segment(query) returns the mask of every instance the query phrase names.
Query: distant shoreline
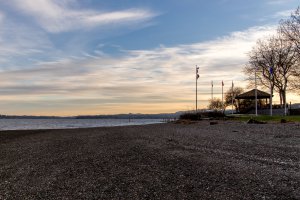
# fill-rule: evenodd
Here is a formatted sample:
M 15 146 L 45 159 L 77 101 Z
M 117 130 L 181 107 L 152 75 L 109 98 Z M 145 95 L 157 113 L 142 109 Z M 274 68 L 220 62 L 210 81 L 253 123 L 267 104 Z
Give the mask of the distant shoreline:
M 62 117 L 60 116 L 37 116 L 17 115 L 0 115 L 0 119 L 131 119 L 168 119 L 177 118 L 184 112 L 182 111 L 178 111 L 180 112 L 173 113 L 169 113 L 149 114 L 139 114 L 141 113 L 135 114 L 124 114 L 104 115 L 87 115 L 69 116 Z

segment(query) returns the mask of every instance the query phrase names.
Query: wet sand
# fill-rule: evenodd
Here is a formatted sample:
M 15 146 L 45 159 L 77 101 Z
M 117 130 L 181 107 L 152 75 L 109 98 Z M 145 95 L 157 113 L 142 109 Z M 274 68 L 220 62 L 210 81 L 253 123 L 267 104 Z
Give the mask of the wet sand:
M 137 126 L 80 129 L 54 130 L 0 131 L 0 199 L 173 199 L 300 199 L 300 123 L 272 124 L 246 124 L 242 122 L 219 121 L 217 125 L 210 125 L 208 120 L 188 125 L 180 124 L 160 124 Z

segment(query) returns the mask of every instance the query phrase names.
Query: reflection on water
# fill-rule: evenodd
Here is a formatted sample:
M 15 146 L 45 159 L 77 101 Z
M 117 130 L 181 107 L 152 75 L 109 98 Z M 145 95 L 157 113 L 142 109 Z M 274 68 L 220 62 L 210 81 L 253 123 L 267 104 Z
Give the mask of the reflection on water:
M 38 129 L 54 129 L 77 128 L 100 127 L 117 126 L 134 125 L 138 125 L 158 123 L 162 123 L 163 119 L 131 119 L 130 121 L 127 119 L 0 119 L 0 130 L 15 130 Z

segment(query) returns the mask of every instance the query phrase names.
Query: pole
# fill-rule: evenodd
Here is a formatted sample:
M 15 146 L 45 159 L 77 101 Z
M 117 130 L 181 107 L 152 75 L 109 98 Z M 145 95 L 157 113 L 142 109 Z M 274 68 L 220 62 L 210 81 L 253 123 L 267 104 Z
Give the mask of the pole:
M 272 116 L 272 83 L 270 83 L 270 116 Z
M 199 68 L 196 64 L 196 114 L 198 109 L 197 100 L 197 81 L 199 77 L 198 70 Z
M 233 113 L 233 103 L 234 101 L 233 102 L 234 94 L 233 89 L 234 85 L 233 84 L 233 79 L 232 82 L 232 115 Z
M 286 97 L 286 93 L 284 97 L 285 98 L 284 101 L 284 108 L 285 110 L 284 111 L 286 117 L 287 115 L 287 108 Z
M 285 111 L 285 117 L 287 114 L 287 106 L 285 102 L 285 109 L 284 113 Z
M 269 71 L 270 75 L 270 116 L 274 115 L 272 113 L 272 91 L 273 93 L 272 86 L 273 72 L 273 67 L 270 67 Z
M 198 94 L 197 93 L 198 91 L 197 84 L 198 86 L 197 82 L 198 78 L 197 80 L 197 74 L 196 77 L 196 112 L 197 114 L 198 106 L 197 108 L 198 104 L 197 106 L 198 101 L 197 96 L 198 98 Z M 196 65 L 196 67 L 197 67 L 197 66 Z
M 196 67 L 196 114 L 197 112 L 197 65 Z
M 211 98 L 213 101 L 213 81 L 211 81 Z
M 272 113 L 272 82 L 270 78 L 270 116 L 274 115 Z
M 255 66 L 255 115 L 257 116 L 258 115 L 257 104 L 257 69 Z
M 224 84 L 222 79 L 222 108 L 224 112 L 224 108 L 223 97 L 223 88 Z

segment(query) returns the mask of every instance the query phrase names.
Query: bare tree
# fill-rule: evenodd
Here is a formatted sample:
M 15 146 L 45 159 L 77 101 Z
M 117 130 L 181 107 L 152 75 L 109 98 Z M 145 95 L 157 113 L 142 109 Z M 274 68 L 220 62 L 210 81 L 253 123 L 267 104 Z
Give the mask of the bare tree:
M 291 89 L 295 91 L 299 94 L 300 94 L 300 58 L 299 56 L 299 60 L 298 60 L 296 65 L 297 67 L 296 71 L 295 69 L 293 76 L 294 74 L 294 78 L 292 82 L 291 83 Z
M 244 72 L 250 78 L 248 79 L 253 85 L 254 80 L 253 78 L 255 71 L 259 72 L 257 74 L 258 85 L 259 85 L 265 88 L 269 88 L 272 95 L 274 90 L 278 92 L 280 97 L 280 101 L 281 105 L 286 105 L 286 92 L 288 87 L 288 83 L 293 81 L 295 78 L 296 72 L 298 68 L 297 64 L 298 58 L 295 47 L 290 41 L 285 39 L 280 32 L 276 35 L 272 36 L 265 40 L 259 40 L 255 48 L 250 52 L 249 57 L 249 64 L 245 67 Z
M 271 76 L 270 71 L 270 67 L 274 68 L 273 69 L 273 73 L 276 69 L 274 71 L 275 61 L 275 56 L 274 49 L 269 47 L 269 43 L 263 40 L 258 40 L 255 47 L 252 50 L 249 54 L 249 61 L 245 68 L 244 67 L 244 72 L 247 76 L 251 86 L 255 85 L 254 84 L 254 75 L 257 74 L 257 78 L 258 84 L 259 85 L 264 88 L 269 88 L 272 94 L 273 94 L 274 88 L 274 77 Z
M 297 52 L 294 45 L 289 41 L 284 39 L 284 38 L 280 32 L 277 36 L 275 36 L 271 42 L 273 42 L 275 50 L 277 70 L 277 74 L 273 76 L 275 77 L 274 82 L 276 88 L 280 95 L 280 98 L 284 106 L 285 104 L 286 106 L 286 93 L 288 85 L 289 82 L 293 86 L 296 80 L 298 83 L 296 74 L 298 73 L 299 69 L 298 61 L 299 59 Z
M 218 111 L 223 111 L 224 109 L 224 104 L 223 104 L 221 99 L 217 98 L 212 98 L 214 99 L 210 99 L 209 102 L 208 109 Z
M 234 105 L 236 111 L 238 111 L 238 107 L 239 103 L 235 98 L 237 96 L 243 93 L 243 88 L 239 87 L 233 87 L 233 89 L 231 88 L 227 91 L 225 93 L 225 103 L 226 107 L 233 104 L 233 107 Z
M 298 58 L 300 57 L 300 7 L 298 7 L 296 11 L 291 13 L 291 17 L 287 19 L 280 22 L 279 31 L 285 38 L 287 40 L 292 43 L 293 47 L 294 45 L 294 49 L 298 54 Z M 293 71 L 294 81 L 291 82 L 291 85 L 292 89 L 296 89 L 299 93 L 300 91 L 300 85 L 299 81 L 300 75 L 300 65 L 299 60 L 298 60 L 296 66 L 298 67 Z
M 300 53 L 300 8 L 298 7 L 296 11 L 291 13 L 291 17 L 285 20 L 281 20 L 279 28 L 281 33 L 283 33 L 286 38 L 294 44 L 298 53 Z

